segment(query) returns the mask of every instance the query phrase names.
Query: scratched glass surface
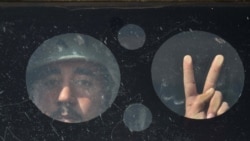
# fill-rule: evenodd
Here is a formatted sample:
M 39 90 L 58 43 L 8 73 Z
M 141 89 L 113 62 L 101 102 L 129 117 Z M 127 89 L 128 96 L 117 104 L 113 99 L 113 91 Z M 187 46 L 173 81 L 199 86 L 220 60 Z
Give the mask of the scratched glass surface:
M 209 69 L 213 60 L 215 56 L 220 54 L 224 56 L 224 61 L 220 72 L 214 88 L 222 92 L 223 101 L 229 102 L 228 103 L 231 108 L 238 100 L 242 93 L 245 78 L 243 65 L 241 60 L 238 54 L 234 48 L 226 41 L 222 38 L 214 34 L 202 31 L 186 31 L 173 36 L 165 41 L 161 46 L 155 55 L 153 62 L 151 71 L 152 73 L 152 79 L 154 86 L 155 92 L 156 90 L 158 96 L 165 105 L 170 109 L 180 115 L 184 116 L 185 112 L 185 97 L 183 79 L 183 59 L 185 55 L 189 55 L 192 57 L 193 63 L 194 76 L 197 90 L 198 93 L 202 93 L 203 86 L 205 82 Z
M 153 8 L 147 7 L 142 8 L 139 4 L 132 8 L 128 7 L 121 8 L 121 6 L 109 8 L 67 5 L 61 7 L 53 6 L 35 6 L 31 3 L 28 7 L 17 5 L 8 7 L 0 4 L 0 107 L 0 141 L 45 141 L 49 140 L 72 141 L 169 141 L 183 140 L 188 141 L 213 140 L 244 141 L 249 139 L 249 125 L 250 121 L 249 108 L 249 80 L 248 73 L 250 69 L 249 41 L 250 33 L 250 6 L 241 7 L 199 6 L 190 5 L 190 6 L 159 5 Z M 29 91 L 26 85 L 26 72 L 31 56 L 44 41 L 66 33 L 77 33 L 87 35 L 96 39 L 95 43 L 104 45 L 115 58 L 120 70 L 120 86 L 117 95 L 106 110 L 94 118 L 85 122 L 69 123 L 61 122 L 44 114 L 33 102 L 29 96 Z M 190 52 L 195 61 L 195 69 L 198 88 L 200 89 L 209 66 L 213 58 L 218 52 L 223 54 L 225 58 L 225 63 L 217 85 L 231 104 L 231 109 L 220 117 L 209 120 L 191 120 L 183 117 L 183 103 L 184 97 L 182 79 L 182 64 L 183 56 Z M 77 86 L 78 84 L 91 85 L 88 81 L 78 81 L 80 77 L 76 77 L 70 81 L 71 86 Z M 61 84 L 60 81 L 43 81 L 46 86 Z M 62 41 L 58 41 L 58 52 L 62 51 L 65 45 Z M 70 112 L 65 105 L 61 110 L 61 116 Z M 75 39 L 78 44 L 85 43 L 79 37 Z M 199 44 L 193 48 L 191 44 Z M 100 52 L 108 55 L 106 51 Z M 91 57 L 99 57 L 95 55 Z

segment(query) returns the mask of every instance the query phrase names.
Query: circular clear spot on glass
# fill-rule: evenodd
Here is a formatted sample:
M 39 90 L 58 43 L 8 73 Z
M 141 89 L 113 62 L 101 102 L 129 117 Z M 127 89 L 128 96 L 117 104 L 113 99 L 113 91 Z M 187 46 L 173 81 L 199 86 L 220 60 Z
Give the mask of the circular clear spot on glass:
M 121 28 L 118 33 L 118 40 L 121 46 L 122 46 L 127 49 L 132 50 L 134 50 L 140 48 L 144 45 L 146 38 L 145 32 L 144 31 L 140 26 L 132 24 L 128 24 Z
M 152 121 L 152 116 L 151 112 L 147 107 L 142 104 L 133 104 L 129 106 L 128 106 L 125 111 L 123 116 L 123 120 L 124 124 L 128 127 L 131 132 L 136 131 L 142 131 L 149 127 Z
M 178 114 L 188 118 L 199 119 L 204 119 L 211 118 L 208 111 L 212 112 L 210 107 L 216 107 L 214 111 L 214 117 L 218 116 L 226 111 L 227 104 L 229 108 L 235 104 L 241 95 L 244 83 L 244 70 L 242 62 L 237 52 L 227 41 L 216 35 L 211 33 L 200 31 L 193 31 L 191 32 L 183 32 L 176 35 L 165 41 L 156 53 L 153 60 L 151 71 L 154 89 L 161 100 L 167 107 Z M 212 93 L 216 95 L 214 99 L 210 97 L 206 101 L 201 103 L 198 110 L 194 103 L 199 103 L 199 101 L 195 101 L 198 94 L 205 94 L 209 88 L 213 88 L 216 90 Z M 193 111 L 203 111 L 205 114 L 200 114 Z M 185 107 L 185 102 L 189 103 L 189 107 Z M 218 92 L 221 93 L 222 97 L 220 101 L 219 95 Z M 184 57 L 186 58 L 186 62 L 184 62 Z M 202 105 L 208 105 L 208 107 Z M 191 63 L 191 65 L 187 65 Z M 212 68 L 210 72 L 210 68 Z
M 119 67 L 111 51 L 100 41 L 90 36 L 76 33 L 67 33 L 69 34 L 64 34 L 53 37 L 43 42 L 35 51 L 30 58 L 26 71 L 26 81 L 29 97 L 33 102 L 41 111 L 43 113 L 56 120 L 69 123 L 76 123 L 88 121 L 99 116 L 110 107 L 117 95 L 120 83 L 120 74 Z

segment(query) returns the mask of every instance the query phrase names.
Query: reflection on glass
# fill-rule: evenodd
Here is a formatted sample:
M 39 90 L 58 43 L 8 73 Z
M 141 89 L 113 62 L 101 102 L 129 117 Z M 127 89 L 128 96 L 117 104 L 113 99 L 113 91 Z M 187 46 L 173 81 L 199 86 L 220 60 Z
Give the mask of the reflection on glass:
M 236 103 L 242 91 L 244 83 L 244 69 L 240 58 L 235 49 L 227 42 L 219 36 L 209 33 L 201 31 L 194 31 L 190 32 L 182 32 L 167 40 L 160 48 L 155 55 L 151 70 L 154 88 L 161 101 L 170 109 L 180 115 L 182 115 L 188 118 L 199 119 L 206 119 L 215 117 L 222 114 Z
M 124 124 L 128 127 L 131 132 L 134 131 L 142 131 L 149 127 L 152 121 L 152 115 L 150 111 L 147 107 L 142 104 L 132 104 L 125 110 L 123 118 Z
M 97 117 L 110 107 L 117 94 L 120 82 L 120 74 L 118 65 L 110 50 L 102 43 L 92 37 L 85 35 L 73 33 L 69 33 L 56 36 L 43 42 L 32 55 L 27 66 L 26 76 L 26 80 L 29 96 L 36 106 L 45 114 L 56 120 L 69 123 L 75 123 L 87 121 Z
M 118 33 L 118 38 L 120 45 L 127 49 L 132 50 L 134 50 L 140 48 L 144 45 L 146 38 L 146 36 L 144 30 L 140 27 L 136 25 L 132 24 L 128 24 L 120 29 Z

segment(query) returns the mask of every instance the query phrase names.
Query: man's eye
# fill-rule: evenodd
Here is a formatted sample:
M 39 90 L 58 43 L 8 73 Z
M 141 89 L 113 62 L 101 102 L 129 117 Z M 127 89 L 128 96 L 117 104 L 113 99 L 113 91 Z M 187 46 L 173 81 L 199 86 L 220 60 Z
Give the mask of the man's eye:
M 48 79 L 50 80 L 45 80 L 44 83 L 45 86 L 50 88 L 55 87 L 60 85 L 60 81 L 55 79 Z
M 85 86 L 89 87 L 92 86 L 92 82 L 88 80 L 75 80 L 74 83 L 75 85 L 80 86 Z

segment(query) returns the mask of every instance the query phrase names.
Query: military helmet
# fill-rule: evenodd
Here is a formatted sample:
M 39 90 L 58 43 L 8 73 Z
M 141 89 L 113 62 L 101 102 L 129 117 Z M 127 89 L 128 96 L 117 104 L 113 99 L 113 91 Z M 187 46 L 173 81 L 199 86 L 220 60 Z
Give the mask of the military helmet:
M 117 94 L 119 88 L 120 82 L 120 70 L 115 58 L 110 50 L 100 41 L 90 36 L 76 33 L 68 33 L 53 37 L 43 42 L 35 51 L 30 58 L 27 68 L 26 73 L 26 78 L 29 73 L 38 68 L 43 66 L 54 62 L 68 60 L 77 59 L 81 59 L 101 65 L 106 68 L 110 76 L 114 83 L 111 89 L 110 105 L 114 100 Z

